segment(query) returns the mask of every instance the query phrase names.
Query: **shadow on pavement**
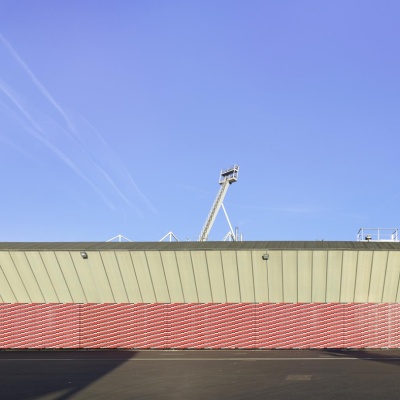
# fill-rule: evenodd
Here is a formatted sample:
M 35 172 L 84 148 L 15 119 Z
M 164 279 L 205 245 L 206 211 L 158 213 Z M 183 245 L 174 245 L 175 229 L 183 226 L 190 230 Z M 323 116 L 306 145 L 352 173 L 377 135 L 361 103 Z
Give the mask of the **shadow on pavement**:
M 122 350 L 61 350 L 55 351 L 39 350 L 0 351 L 0 398 L 9 400 L 40 399 L 64 400 L 72 398 L 87 386 L 95 382 L 120 366 L 128 360 L 134 358 L 137 352 Z
M 366 360 L 394 365 L 400 366 L 400 351 L 391 349 L 338 349 L 332 348 L 330 349 L 322 349 L 323 352 L 336 357 L 345 358 L 357 358 L 362 360 Z

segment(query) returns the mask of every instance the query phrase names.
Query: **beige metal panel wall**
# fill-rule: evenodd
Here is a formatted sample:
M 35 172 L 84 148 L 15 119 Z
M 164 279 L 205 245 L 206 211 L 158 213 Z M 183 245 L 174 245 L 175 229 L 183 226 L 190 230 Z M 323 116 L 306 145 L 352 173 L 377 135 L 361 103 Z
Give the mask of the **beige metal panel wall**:
M 382 301 L 385 277 L 387 265 L 388 255 L 388 251 L 375 251 L 373 257 L 371 272 L 370 287 L 369 286 L 368 302 L 380 302 Z
M 79 251 L 70 252 L 71 259 L 80 282 L 86 298 L 88 302 L 95 303 L 101 303 L 104 298 L 108 299 L 111 297 L 106 295 L 100 296 L 99 292 L 102 288 L 100 289 L 98 285 L 101 280 L 99 278 L 95 280 L 93 279 L 93 275 L 97 275 L 101 273 L 93 262 L 93 253 L 88 253 L 88 259 L 83 259 Z
M 384 294 L 383 292 L 382 302 L 396 302 L 400 301 L 397 298 L 399 285 L 400 271 L 400 252 L 389 252 L 388 257 L 386 273 L 385 277 Z
M 75 302 L 112 303 L 199 302 L 203 303 L 246 302 L 399 302 L 400 251 L 340 250 L 269 250 L 269 261 L 261 259 L 265 251 L 260 250 L 217 250 L 161 251 L 157 250 L 145 251 L 87 251 L 89 258 L 83 259 L 79 251 L 0 251 L 0 302 Z
M 176 255 L 177 262 L 179 274 L 180 275 L 182 288 L 184 300 L 186 302 L 192 302 L 194 303 L 199 302 L 199 298 L 198 293 L 192 262 L 191 252 L 187 251 L 180 251 L 175 253 Z
M 151 277 L 157 302 L 162 303 L 167 303 L 171 302 L 171 298 L 169 293 L 164 270 L 159 251 L 147 251 L 146 256 Z
M 356 275 L 357 271 L 358 251 L 343 251 L 343 258 L 342 277 L 341 281 L 340 302 L 347 303 L 354 302 L 355 290 Z
M 129 303 L 142 303 L 143 301 L 136 274 L 132 261 L 130 252 L 126 251 L 118 251 L 115 252 L 118 264 L 120 268 L 121 276 L 124 283 L 125 288 Z
M 289 251 L 291 250 L 282 252 L 282 263 L 283 285 L 283 301 L 289 303 L 296 303 L 297 301 L 298 276 L 297 257 L 298 251 Z
M 99 252 L 87 252 L 89 258 L 85 259 L 81 258 L 80 262 L 82 262 L 81 267 L 77 266 L 78 271 L 81 269 L 85 269 L 89 270 L 89 274 L 87 274 L 88 281 L 92 280 L 94 288 L 94 292 L 96 293 L 97 302 L 104 303 L 114 303 L 115 300 L 108 277 L 103 263 Z
M 282 251 L 278 250 L 271 251 L 267 252 L 269 253 L 269 259 L 267 262 L 268 286 L 269 302 L 274 303 L 279 303 L 284 301 L 283 294 L 283 280 L 282 257 Z
M 360 251 L 358 255 L 357 272 L 355 286 L 355 291 L 354 302 L 368 302 L 368 297 L 370 281 L 372 263 L 373 253 L 372 251 Z
M 206 251 L 206 258 L 207 266 L 209 273 L 211 290 L 212 294 L 212 298 L 214 303 L 223 303 L 227 301 L 226 291 L 222 263 L 221 255 L 220 251 Z
M 44 252 L 40 252 L 40 256 L 50 280 L 54 288 L 57 298 L 59 302 L 74 302 L 65 279 L 60 268 L 60 266 L 54 253 L 55 252 Z
M 1 303 L 12 302 L 16 302 L 16 300 L 13 292 L 11 287 L 8 282 L 3 272 L 0 263 L 0 301 Z
M 104 266 L 104 268 L 108 282 L 106 284 L 110 287 L 114 301 L 114 302 L 119 303 L 124 303 L 128 302 L 128 296 L 123 279 L 121 273 L 119 264 L 114 251 L 102 251 L 100 254 L 99 264 L 101 260 L 101 262 Z
M 343 251 L 328 251 L 327 277 L 326 300 L 328 302 L 340 302 L 341 279 L 342 271 L 343 255 Z
M 397 267 L 400 271 L 400 254 L 398 253 L 397 252 L 393 258 L 390 258 L 390 264 L 388 265 L 397 265 Z M 400 277 L 399 275 L 399 279 L 397 282 L 397 288 L 393 287 L 393 292 L 396 291 L 396 303 L 400 303 Z M 396 285 L 396 281 L 394 281 L 394 285 Z M 395 269 L 394 267 L 393 269 Z
M 31 267 L 24 252 L 13 251 L 9 253 L 13 261 L 17 268 L 19 274 L 25 286 L 28 293 L 30 302 L 39 303 L 44 303 L 45 299 L 42 293 L 34 272 Z
M 183 290 L 179 270 L 177 264 L 176 252 L 162 252 L 160 253 L 167 283 L 168 289 L 169 294 L 171 299 L 171 302 L 176 303 L 180 303 L 184 302 Z
M 227 302 L 233 303 L 237 303 L 241 302 L 239 279 L 237 259 L 236 251 L 221 251 L 221 257 L 224 277 L 226 289 L 226 294 Z
M 213 301 L 210 283 L 210 279 L 207 265 L 206 260 L 205 251 L 191 252 L 194 273 L 199 301 L 201 303 L 209 303 Z
M 313 254 L 312 284 L 312 302 L 326 302 L 326 291 L 327 273 L 327 269 L 328 251 L 314 251 Z
M 153 303 L 157 302 L 153 285 L 148 266 L 146 256 L 144 251 L 131 251 L 130 253 L 136 275 L 140 289 L 142 298 L 144 303 Z
M 313 260 L 313 256 L 312 251 L 298 251 L 297 257 L 298 273 L 297 272 L 298 280 L 298 302 L 308 303 L 312 301 L 312 278 Z
M 268 274 L 267 270 L 268 266 L 268 261 L 262 259 L 263 254 L 270 253 L 267 251 L 252 251 L 252 261 L 254 277 L 255 302 L 261 303 L 269 301 L 268 280 Z
M 237 254 L 237 258 L 239 277 L 239 281 L 241 297 L 241 302 L 255 302 L 254 279 L 252 264 L 252 259 L 250 251 L 238 251 Z
M 60 268 L 61 273 L 64 279 L 69 292 L 72 298 L 72 302 L 79 303 L 84 303 L 89 301 L 85 294 L 81 281 L 77 272 L 70 252 L 62 251 L 54 251 L 54 256 Z M 67 302 L 60 296 L 60 302 Z M 41 252 L 45 260 L 44 253 L 48 252 Z M 51 268 L 51 265 L 48 265 L 47 269 Z
M 21 277 L 15 264 L 13 261 L 9 252 L 0 252 L 0 268 L 2 273 L 0 290 L 2 297 L 2 301 L 10 303 L 16 302 L 27 303 L 31 302 L 27 289 L 24 282 Z
M 57 295 L 56 291 L 49 274 L 44 264 L 40 253 L 35 251 L 33 252 L 26 252 L 25 255 L 28 262 L 34 274 L 39 287 L 45 302 L 48 303 L 58 303 L 61 301 Z

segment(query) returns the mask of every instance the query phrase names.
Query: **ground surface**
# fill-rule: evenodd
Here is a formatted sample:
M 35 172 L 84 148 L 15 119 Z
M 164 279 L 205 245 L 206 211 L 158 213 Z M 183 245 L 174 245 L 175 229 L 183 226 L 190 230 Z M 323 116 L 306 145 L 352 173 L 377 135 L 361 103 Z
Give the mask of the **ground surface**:
M 387 350 L 361 351 L 331 350 L 300 350 L 246 351 L 242 350 L 158 351 L 47 351 L 0 351 L 0 399 L 53 399 L 221 399 L 342 399 L 398 399 L 400 391 L 400 351 Z

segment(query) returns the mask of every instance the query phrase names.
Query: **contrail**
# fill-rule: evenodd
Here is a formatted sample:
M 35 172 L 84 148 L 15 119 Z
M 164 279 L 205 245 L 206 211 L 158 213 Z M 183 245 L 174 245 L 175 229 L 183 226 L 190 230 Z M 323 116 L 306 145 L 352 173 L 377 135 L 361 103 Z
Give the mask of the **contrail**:
M 57 111 L 62 117 L 66 124 L 65 128 L 57 124 L 59 129 L 65 132 L 71 140 L 75 142 L 79 147 L 83 151 L 87 154 L 86 161 L 89 161 L 95 169 L 115 191 L 122 200 L 132 207 L 135 207 L 137 212 L 141 214 L 139 208 L 132 203 L 117 184 L 110 174 L 96 161 L 96 157 L 92 150 L 93 146 L 88 147 L 77 132 L 76 128 L 71 119 L 31 70 L 0 32 L 0 40 L 16 62 L 28 76 L 38 90 Z M 31 134 L 35 138 L 40 141 L 62 160 L 68 166 L 83 179 L 101 196 L 108 206 L 115 210 L 115 207 L 92 181 L 78 167 L 76 163 L 48 139 L 45 132 L 28 111 L 23 103 L 12 89 L 7 84 L 0 80 L 0 89 L 15 106 L 30 125 L 30 127 L 24 126 Z M 120 165 L 120 169 L 128 179 L 129 183 L 151 211 L 155 213 L 157 212 L 146 196 L 140 190 L 124 165 Z M 97 141 L 103 145 L 106 154 L 112 155 L 113 151 L 97 130 L 85 119 L 81 116 L 86 125 L 95 133 Z M 113 162 L 120 161 L 114 155 Z
M 134 189 L 139 195 L 148 207 L 153 213 L 156 213 L 156 210 L 149 200 L 139 188 L 129 172 L 124 165 L 121 165 L 121 170 L 122 168 L 128 178 L 129 181 Z M 106 147 L 108 152 L 113 155 L 113 151 L 103 137 L 98 131 L 88 120 L 81 116 L 82 119 L 96 135 L 96 136 L 102 144 Z M 102 168 L 98 166 L 98 168 L 102 169 Z
M 28 75 L 32 81 L 49 102 L 55 107 L 62 116 L 71 132 L 75 132 L 74 126 L 68 117 L 63 110 L 54 99 L 42 84 L 36 77 L 30 69 L 13 48 L 9 42 L 5 39 L 0 32 L 0 39 L 3 43 L 6 48 L 17 62 L 25 71 Z
M 136 190 L 140 196 L 146 203 L 148 206 L 152 211 L 152 212 L 156 214 L 157 212 L 156 208 L 152 205 L 145 195 L 140 190 L 134 181 L 129 172 L 130 171 L 125 171 L 131 183 Z
M 36 122 L 25 108 L 17 96 L 5 83 L 0 80 L 0 89 L 15 106 L 31 125 L 31 127 L 25 125 L 24 127 L 32 136 L 43 144 L 55 154 L 68 166 L 85 181 L 95 190 L 110 208 L 115 212 L 115 206 L 111 202 L 93 182 L 88 178 L 68 156 L 57 147 L 52 144 L 45 136 L 41 127 Z
M 37 131 L 41 131 L 41 127 L 40 127 L 26 110 L 22 103 L 16 94 L 5 83 L 0 79 L 0 89 L 6 96 L 17 108 L 30 123 Z
M 47 147 L 60 159 L 89 185 L 103 200 L 111 210 L 115 211 L 117 209 L 114 205 L 104 194 L 80 169 L 68 156 L 57 147 L 55 146 L 48 140 L 42 135 L 37 135 L 33 130 L 28 128 L 28 131 L 43 144 Z

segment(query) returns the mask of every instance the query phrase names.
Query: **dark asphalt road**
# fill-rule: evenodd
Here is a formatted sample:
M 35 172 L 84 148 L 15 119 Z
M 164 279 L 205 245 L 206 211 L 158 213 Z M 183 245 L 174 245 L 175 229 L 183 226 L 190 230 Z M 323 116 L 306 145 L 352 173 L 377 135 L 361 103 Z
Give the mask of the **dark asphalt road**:
M 246 351 L 242 350 L 158 351 L 0 351 L 0 400 L 27 399 L 148 399 L 279 399 L 353 399 L 398 399 L 400 395 L 400 351 L 386 350 L 367 351 L 325 350 L 300 350 Z

